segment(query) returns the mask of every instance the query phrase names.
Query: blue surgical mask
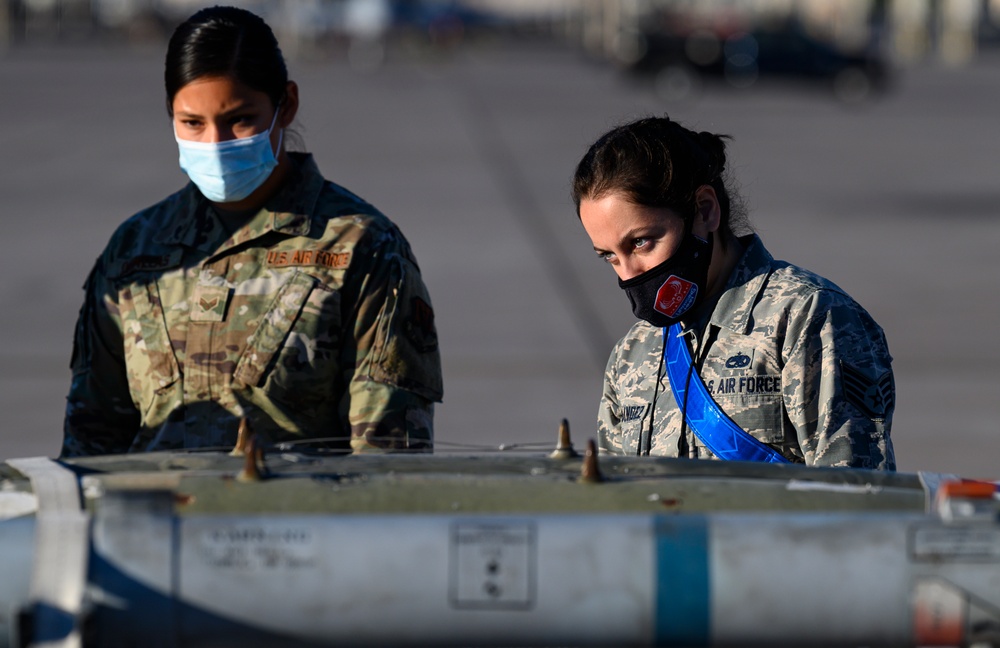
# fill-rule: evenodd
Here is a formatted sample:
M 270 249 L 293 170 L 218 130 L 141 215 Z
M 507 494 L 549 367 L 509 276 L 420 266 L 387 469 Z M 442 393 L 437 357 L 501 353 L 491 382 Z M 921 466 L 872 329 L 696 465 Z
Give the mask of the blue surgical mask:
M 271 145 L 270 136 L 278 114 L 277 110 L 268 131 L 248 137 L 219 142 L 199 142 L 181 139 L 175 135 L 179 150 L 179 165 L 207 199 L 218 203 L 234 202 L 244 199 L 264 183 L 278 163 Z M 280 150 L 283 130 L 279 135 L 278 150 Z

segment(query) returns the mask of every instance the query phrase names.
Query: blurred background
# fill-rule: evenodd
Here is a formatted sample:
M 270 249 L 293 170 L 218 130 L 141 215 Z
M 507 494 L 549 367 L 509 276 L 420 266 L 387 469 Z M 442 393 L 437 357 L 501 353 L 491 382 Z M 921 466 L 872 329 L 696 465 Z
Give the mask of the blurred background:
M 445 398 L 435 417 L 439 452 L 553 446 L 560 420 L 568 419 L 578 447 L 593 436 L 603 368 L 612 346 L 634 320 L 612 271 L 597 259 L 569 201 L 570 178 L 577 161 L 596 137 L 621 122 L 649 114 L 667 114 L 693 128 L 731 134 L 729 168 L 757 229 L 773 254 L 833 279 L 863 304 L 885 329 L 895 361 L 897 402 L 893 433 L 899 468 L 998 479 L 1000 394 L 997 286 L 1000 279 L 998 153 L 1000 149 L 1000 2 L 989 0 L 659 0 L 395 0 L 247 0 L 233 3 L 261 13 L 278 35 L 304 104 L 294 130 L 328 177 L 368 199 L 398 223 L 413 244 L 436 308 L 445 374 Z M 73 327 L 90 267 L 118 223 L 183 186 L 162 87 L 164 42 L 177 24 L 206 3 L 189 0 L 0 0 L 0 202 L 5 212 L 0 253 L 0 388 L 0 457 L 58 453 Z

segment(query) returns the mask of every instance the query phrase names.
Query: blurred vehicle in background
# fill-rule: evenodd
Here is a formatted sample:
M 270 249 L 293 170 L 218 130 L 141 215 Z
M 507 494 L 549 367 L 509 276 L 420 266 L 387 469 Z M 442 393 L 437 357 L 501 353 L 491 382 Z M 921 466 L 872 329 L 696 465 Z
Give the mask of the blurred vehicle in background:
M 886 89 L 890 78 L 889 66 L 877 47 L 869 46 L 852 52 L 809 32 L 795 17 L 757 24 L 744 24 L 738 21 L 722 20 L 710 23 L 693 23 L 678 16 L 664 16 L 658 20 L 623 38 L 619 63 L 629 72 L 652 80 L 655 90 L 666 100 L 684 99 L 696 93 L 705 81 L 721 81 L 735 88 L 746 88 L 767 77 L 828 86 L 836 98 L 845 102 L 863 101 Z

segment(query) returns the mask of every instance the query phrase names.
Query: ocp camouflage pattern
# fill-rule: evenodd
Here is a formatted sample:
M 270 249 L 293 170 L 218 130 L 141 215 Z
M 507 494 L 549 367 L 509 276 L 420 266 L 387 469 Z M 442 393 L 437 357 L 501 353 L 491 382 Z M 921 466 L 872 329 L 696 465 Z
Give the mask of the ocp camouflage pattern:
M 90 274 L 76 330 L 62 456 L 72 456 L 179 448 L 232 446 L 240 417 L 248 417 L 256 433 L 273 442 L 326 439 L 323 446 L 346 451 L 431 450 L 433 403 L 441 400 L 443 387 L 436 331 L 430 299 L 407 241 L 397 227 L 371 205 L 336 184 L 324 180 L 309 154 L 290 154 L 294 169 L 281 191 L 233 232 L 192 184 L 158 204 L 135 215 L 119 227 Z
M 837 466 L 896 470 L 890 431 L 895 398 L 891 359 L 883 331 L 864 309 L 832 282 L 788 263 L 774 260 L 757 236 L 744 237 L 745 252 L 717 301 L 701 306 L 693 321 L 682 323 L 695 366 L 714 400 L 736 424 L 792 461 L 817 466 Z M 716 458 L 689 429 L 673 396 L 663 362 L 663 329 L 639 321 L 615 347 L 608 362 L 598 420 L 600 448 L 611 453 Z

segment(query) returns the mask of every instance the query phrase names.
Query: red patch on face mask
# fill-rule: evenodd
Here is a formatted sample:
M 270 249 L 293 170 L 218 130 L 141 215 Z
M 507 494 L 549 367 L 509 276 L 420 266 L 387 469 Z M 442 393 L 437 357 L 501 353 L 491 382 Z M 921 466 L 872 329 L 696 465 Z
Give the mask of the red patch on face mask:
M 657 292 L 654 304 L 655 310 L 669 317 L 676 317 L 687 311 L 694 303 L 698 290 L 697 285 L 672 274 L 664 283 Z

